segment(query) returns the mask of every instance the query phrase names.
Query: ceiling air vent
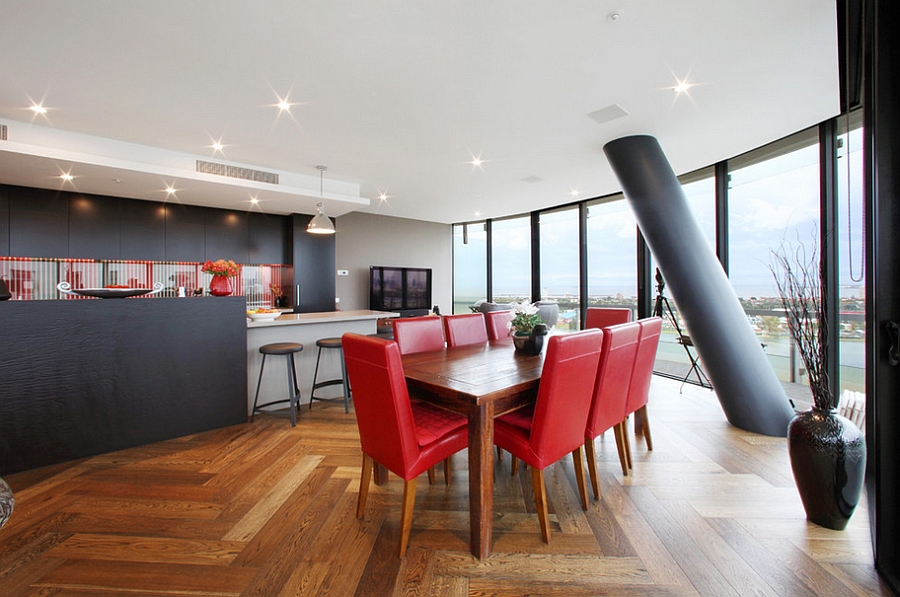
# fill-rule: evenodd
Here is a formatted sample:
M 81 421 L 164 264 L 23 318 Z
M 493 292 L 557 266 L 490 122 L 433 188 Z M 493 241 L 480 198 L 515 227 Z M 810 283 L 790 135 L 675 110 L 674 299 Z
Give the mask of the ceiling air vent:
M 0 125 L 0 141 L 6 141 L 7 139 L 8 129 L 7 125 L 1 124 Z
M 279 177 L 277 173 L 273 173 L 211 162 L 202 160 L 196 160 L 196 171 L 202 173 L 209 174 L 278 185 L 279 183 Z

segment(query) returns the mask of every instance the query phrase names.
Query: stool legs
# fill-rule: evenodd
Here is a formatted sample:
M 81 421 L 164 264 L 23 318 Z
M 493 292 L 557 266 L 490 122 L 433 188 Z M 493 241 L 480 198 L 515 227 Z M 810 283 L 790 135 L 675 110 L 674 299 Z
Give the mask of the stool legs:
M 251 424 L 254 420 L 256 411 L 262 407 L 287 401 L 290 406 L 291 421 L 292 427 L 296 425 L 296 415 L 299 408 L 299 402 L 301 397 L 296 370 L 294 354 L 292 353 L 287 355 L 288 359 L 286 363 L 288 370 L 288 389 L 289 399 L 270 402 L 262 405 L 258 405 L 258 399 L 267 355 L 263 353 L 263 358 L 260 366 L 260 370 L 251 417 Z
M 320 388 L 338 384 L 342 384 L 343 392 L 343 400 L 345 409 L 345 413 L 349 413 L 349 405 L 350 391 L 343 350 L 339 350 L 340 354 L 341 379 L 337 379 L 320 382 L 317 382 L 319 366 L 323 349 L 319 346 L 313 380 L 313 385 L 309 405 L 310 410 L 314 400 L 334 400 L 330 398 L 322 398 L 315 396 L 315 391 Z

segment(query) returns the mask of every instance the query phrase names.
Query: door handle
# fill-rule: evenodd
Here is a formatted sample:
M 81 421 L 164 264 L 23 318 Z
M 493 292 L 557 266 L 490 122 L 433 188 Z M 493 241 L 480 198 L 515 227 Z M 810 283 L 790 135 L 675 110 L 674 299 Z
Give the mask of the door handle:
M 900 323 L 893 321 L 889 321 L 886 325 L 887 330 L 890 341 L 890 345 L 888 349 L 888 361 L 891 366 L 896 366 L 900 365 Z

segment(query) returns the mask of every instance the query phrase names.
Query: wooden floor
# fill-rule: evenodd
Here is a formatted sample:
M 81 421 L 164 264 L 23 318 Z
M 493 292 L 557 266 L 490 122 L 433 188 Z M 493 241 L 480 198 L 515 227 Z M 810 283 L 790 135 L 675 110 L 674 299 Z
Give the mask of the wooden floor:
M 576 496 L 571 457 L 547 470 L 552 516 L 552 544 L 542 545 L 531 496 L 530 474 L 523 470 L 511 479 L 508 456 L 495 471 L 494 555 L 481 562 L 469 555 L 465 452 L 455 456 L 452 487 L 419 481 L 409 552 L 403 560 L 396 557 L 402 484 L 395 476 L 386 486 L 371 489 L 365 521 L 355 519 L 360 457 L 354 417 L 340 405 L 319 403 L 292 429 L 285 417 L 263 416 L 255 422 L 8 477 L 16 495 L 16 508 L 8 525 L 0 531 L 0 596 L 36 595 L 57 597 L 279 595 L 565 596 L 815 596 L 890 595 L 873 570 L 866 506 L 863 502 L 844 532 L 831 531 L 807 523 L 793 483 L 784 440 L 750 434 L 727 425 L 711 391 L 686 386 L 680 396 L 677 382 L 655 377 L 650 406 L 654 451 L 637 441 L 633 476 L 622 478 L 611 434 L 596 441 L 601 461 L 603 499 L 583 513 Z

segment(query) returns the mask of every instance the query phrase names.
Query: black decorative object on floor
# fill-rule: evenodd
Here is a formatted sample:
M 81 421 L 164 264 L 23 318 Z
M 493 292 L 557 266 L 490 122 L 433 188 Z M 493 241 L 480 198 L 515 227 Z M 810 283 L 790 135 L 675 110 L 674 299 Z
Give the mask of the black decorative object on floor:
M 866 445 L 864 436 L 856 425 L 833 410 L 827 410 L 814 407 L 810 410 L 799 413 L 792 419 L 788 429 L 788 441 L 791 464 L 796 484 L 809 520 L 814 523 L 830 529 L 844 530 L 858 503 L 864 479 L 866 462 Z

